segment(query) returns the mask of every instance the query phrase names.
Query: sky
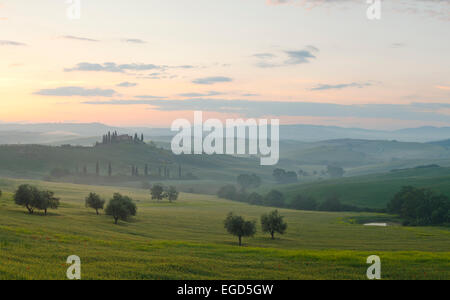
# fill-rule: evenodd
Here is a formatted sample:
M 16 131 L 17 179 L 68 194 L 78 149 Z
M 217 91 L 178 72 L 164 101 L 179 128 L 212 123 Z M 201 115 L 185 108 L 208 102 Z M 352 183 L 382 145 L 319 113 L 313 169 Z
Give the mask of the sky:
M 101 0 L 80 0 L 80 19 L 69 18 L 68 11 L 76 0 L 0 0 L 0 122 L 40 123 L 45 122 L 69 122 L 74 123 L 97 122 L 120 126 L 140 126 L 167 127 L 177 118 L 193 119 L 193 110 L 203 110 L 206 118 L 279 118 L 282 124 L 307 124 L 378 129 L 392 129 L 426 126 L 450 126 L 450 0 L 382 0 L 379 19 L 368 19 L 367 10 L 373 6 L 365 0 L 136 0 L 121 1 Z

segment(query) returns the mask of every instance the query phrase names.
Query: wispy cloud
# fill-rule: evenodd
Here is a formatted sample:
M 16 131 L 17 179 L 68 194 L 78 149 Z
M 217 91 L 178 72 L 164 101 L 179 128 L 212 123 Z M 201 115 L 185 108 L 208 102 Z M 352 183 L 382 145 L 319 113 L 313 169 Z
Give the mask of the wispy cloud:
M 127 39 L 122 40 L 127 43 L 138 44 L 146 44 L 147 42 L 141 39 L 131 38 Z
M 168 97 L 161 96 L 147 95 L 138 95 L 133 98 L 145 100 L 158 99 L 163 99 Z
M 0 40 L 0 46 L 28 46 L 24 43 L 14 41 L 6 40 Z
M 299 117 L 344 117 L 408 120 L 450 122 L 450 115 L 441 112 L 440 110 L 449 108 L 450 104 L 442 103 L 414 103 L 402 105 L 398 104 L 378 104 L 346 105 L 327 103 L 297 102 L 261 101 L 239 100 L 231 100 L 204 98 L 194 98 L 185 100 L 169 100 L 165 99 L 145 100 L 119 100 L 97 101 L 86 101 L 85 104 L 98 105 L 150 105 L 154 110 L 165 111 L 192 111 L 199 110 L 212 112 L 240 114 L 246 117 L 283 116 L 288 117 L 292 116 Z
M 160 70 L 165 68 L 165 66 L 158 65 L 152 64 L 135 64 L 137 63 L 129 64 L 118 64 L 111 62 L 107 62 L 102 64 L 83 62 L 78 64 L 74 67 L 65 69 L 66 72 L 80 71 L 97 72 L 113 72 L 122 73 L 128 71 L 141 71 L 156 70 Z
M 312 52 L 308 50 L 301 50 L 299 51 L 286 51 L 286 53 L 289 57 L 289 59 L 285 61 L 285 64 L 290 65 L 295 65 L 300 64 L 309 63 L 311 60 L 316 58 L 316 56 L 312 54 Z
M 372 83 L 367 82 L 363 83 L 361 83 L 353 82 L 353 83 L 333 84 L 335 85 L 329 84 L 319 84 L 319 85 L 315 87 L 310 89 L 312 91 L 317 91 L 332 90 L 350 88 L 362 88 L 372 86 Z
M 194 98 L 201 97 L 205 97 L 214 96 L 223 95 L 224 93 L 216 91 L 210 91 L 206 93 L 183 93 L 178 95 L 181 97 Z
M 137 83 L 127 82 L 123 82 L 118 84 L 117 83 L 117 87 L 134 87 L 138 85 Z
M 450 21 L 450 0 L 397 0 L 392 2 L 393 10 L 400 13 L 425 15 L 426 16 L 444 21 Z M 317 7 L 326 6 L 336 6 L 344 4 L 366 5 L 366 1 L 352 0 L 266 0 L 267 5 L 295 5 L 309 10 Z
M 222 83 L 231 82 L 233 81 L 233 79 L 228 77 L 217 76 L 215 77 L 209 77 L 199 78 L 192 81 L 194 84 L 205 85 L 210 85 L 218 83 Z
M 38 91 L 34 93 L 35 95 L 48 96 L 81 96 L 88 97 L 97 96 L 106 97 L 110 97 L 114 96 L 116 92 L 111 89 L 102 89 L 98 88 L 92 89 L 88 89 L 81 87 L 68 86 L 70 87 L 60 87 L 53 89 L 43 89 Z
M 277 59 L 279 56 L 272 53 L 259 53 L 252 55 L 258 59 L 256 66 L 262 68 L 271 68 L 289 66 L 310 63 L 312 60 L 317 58 L 316 55 L 320 51 L 317 47 L 313 46 L 307 46 L 302 49 L 298 50 L 287 50 L 283 51 L 282 55 L 284 58 L 284 62 Z
M 99 40 L 93 39 L 82 37 L 75 36 L 69 35 L 64 35 L 66 36 L 61 36 L 62 39 L 66 39 L 73 40 L 89 42 L 99 42 Z

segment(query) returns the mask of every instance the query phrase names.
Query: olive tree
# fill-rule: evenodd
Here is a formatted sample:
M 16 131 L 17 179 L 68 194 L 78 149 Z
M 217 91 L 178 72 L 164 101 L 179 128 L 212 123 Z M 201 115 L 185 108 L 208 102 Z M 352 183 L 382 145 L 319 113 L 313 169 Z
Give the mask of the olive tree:
M 251 237 L 255 235 L 256 231 L 256 222 L 254 221 L 246 221 L 243 217 L 234 215 L 233 213 L 229 213 L 229 214 L 225 220 L 224 225 L 225 225 L 225 229 L 231 234 L 238 237 L 239 241 L 239 246 L 243 245 L 242 244 L 242 237 Z
M 132 199 L 126 196 L 123 196 L 117 192 L 110 201 L 107 206 L 105 211 L 107 215 L 109 215 L 113 217 L 115 221 L 115 224 L 118 224 L 118 220 L 126 221 L 131 216 L 135 216 L 137 213 L 137 206 L 133 203 Z
M 164 197 L 164 188 L 163 186 L 159 184 L 155 184 L 151 189 L 151 194 L 152 200 L 156 200 L 155 199 L 158 201 L 162 200 Z
M 275 233 L 283 234 L 285 233 L 287 228 L 287 224 L 284 221 L 284 217 L 280 215 L 279 216 L 278 210 L 275 210 L 267 214 L 264 214 L 261 218 L 262 231 L 266 233 L 270 233 L 273 240 L 275 236 Z
M 165 196 L 167 197 L 170 202 L 176 201 L 178 199 L 179 193 L 174 186 L 170 186 L 166 192 Z
M 16 191 L 13 197 L 16 204 L 27 208 L 28 212 L 33 215 L 36 205 L 36 200 L 37 189 L 31 185 L 25 184 L 24 185 L 20 185 Z
M 99 211 L 100 209 L 103 210 L 104 208 L 105 200 L 101 199 L 101 198 L 98 194 L 94 193 L 90 193 L 88 197 L 86 197 L 85 202 L 86 207 L 95 209 L 96 210 L 96 214 L 99 215 Z
M 60 203 L 60 199 L 54 196 L 54 192 L 50 191 L 38 191 L 37 195 L 36 196 L 36 208 L 40 210 L 44 210 L 44 214 L 47 215 L 47 210 L 50 209 L 56 209 L 59 207 Z
M 14 200 L 16 204 L 26 207 L 30 214 L 33 214 L 35 210 L 43 210 L 46 216 L 48 209 L 57 209 L 60 204 L 60 199 L 54 196 L 54 192 L 50 191 L 39 191 L 36 187 L 25 184 L 20 186 L 17 190 L 14 195 Z

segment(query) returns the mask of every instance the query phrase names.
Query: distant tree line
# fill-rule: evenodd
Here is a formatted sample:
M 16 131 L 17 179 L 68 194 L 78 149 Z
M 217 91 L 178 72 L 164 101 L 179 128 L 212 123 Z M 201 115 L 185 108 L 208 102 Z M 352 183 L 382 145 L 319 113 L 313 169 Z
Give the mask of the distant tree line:
M 341 211 L 372 212 L 383 212 L 386 210 L 380 210 L 368 208 L 363 208 L 350 205 L 342 204 L 338 196 L 336 195 L 331 195 L 325 199 L 322 203 L 317 202 L 314 198 L 302 195 L 297 195 L 290 203 L 286 203 L 286 198 L 284 194 L 276 189 L 272 190 L 265 195 L 262 195 L 256 192 L 248 193 L 245 188 L 249 186 L 249 175 L 239 175 L 237 181 L 240 190 L 234 185 L 227 185 L 222 187 L 218 190 L 217 195 L 220 198 L 241 202 L 248 203 L 252 205 L 268 206 L 282 208 L 288 208 L 300 210 L 323 211 L 328 211 L 337 212 Z M 255 180 L 259 185 L 252 185 L 252 187 L 259 187 L 260 181 Z M 279 172 L 279 174 L 283 174 L 283 172 Z
M 388 204 L 387 209 L 388 213 L 399 215 L 404 221 L 404 225 L 418 226 L 441 225 L 450 224 L 450 201 L 448 197 L 442 194 L 438 194 L 429 189 L 423 188 L 418 188 L 410 186 L 405 186 L 394 196 Z
M 134 164 L 130 166 L 130 173 L 129 173 L 131 177 L 151 177 L 163 179 L 186 179 L 193 180 L 198 179 L 196 176 L 189 172 L 185 173 L 183 170 L 181 165 L 179 165 L 174 173 L 172 173 L 172 169 L 167 166 L 161 166 L 152 170 L 149 164 L 145 164 L 140 167 Z M 60 168 L 55 168 L 50 171 L 50 178 L 61 178 L 73 175 L 69 170 Z M 79 166 L 76 167 L 75 174 L 89 175 L 88 169 L 88 165 L 84 164 L 81 169 L 81 173 Z M 93 167 L 95 170 L 95 176 L 102 176 L 102 166 L 98 160 Z M 109 177 L 113 177 L 113 164 L 110 162 L 108 162 L 106 169 L 103 174 L 105 174 Z
M 133 137 L 127 134 L 121 135 L 119 135 L 116 130 L 113 133 L 109 132 L 106 134 L 102 136 L 102 142 L 101 144 L 105 145 L 112 144 L 116 144 L 126 142 L 128 143 L 133 142 L 137 144 L 143 144 L 144 142 L 144 135 L 142 134 L 139 136 L 136 132 Z
M 291 171 L 287 171 L 284 169 L 278 168 L 273 171 L 272 175 L 278 184 L 288 184 L 297 183 L 299 180 L 299 176 L 304 177 L 311 176 L 307 171 L 301 169 L 297 172 Z M 328 176 L 331 178 L 339 178 L 344 176 L 345 170 L 341 167 L 332 165 L 328 165 L 326 170 L 322 170 L 320 173 L 321 176 Z M 312 175 L 318 175 L 318 171 L 313 171 Z

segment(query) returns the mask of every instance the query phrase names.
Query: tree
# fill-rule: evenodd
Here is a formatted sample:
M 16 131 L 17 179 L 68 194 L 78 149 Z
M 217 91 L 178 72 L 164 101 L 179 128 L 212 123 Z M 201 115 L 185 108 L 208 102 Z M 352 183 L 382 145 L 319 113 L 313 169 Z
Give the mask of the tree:
M 36 209 L 40 210 L 44 210 L 45 215 L 47 215 L 47 209 L 57 209 L 60 203 L 60 199 L 54 196 L 54 192 L 50 191 L 40 191 L 35 187 L 26 184 L 20 186 L 17 190 L 14 195 L 14 200 L 16 204 L 26 207 L 30 214 L 33 214 Z
M 155 184 L 151 189 L 151 192 L 152 200 L 156 200 L 155 199 L 158 201 L 162 200 L 164 197 L 164 188 L 163 186 L 159 184 Z
M 344 169 L 340 167 L 336 166 L 329 166 L 331 165 L 327 166 L 327 173 L 330 177 L 334 178 L 338 178 L 343 177 L 343 176 L 345 173 Z
M 259 194 L 255 192 L 248 196 L 247 201 L 249 204 L 256 205 L 263 205 L 264 203 L 264 197 Z
M 278 169 L 280 168 L 273 170 L 273 175 L 276 181 L 281 184 L 285 184 L 294 183 L 298 182 L 298 176 L 296 172 L 290 171 L 287 172 L 283 169 Z
M 47 210 L 50 209 L 56 209 L 59 207 L 60 203 L 60 199 L 54 196 L 54 192 L 50 191 L 37 191 L 37 193 L 35 196 L 35 204 L 36 208 L 40 210 L 44 210 L 44 214 L 47 215 Z
M 99 211 L 99 209 L 103 210 L 104 208 L 105 200 L 101 199 L 101 197 L 95 193 L 90 193 L 88 197 L 86 197 L 85 202 L 86 207 L 95 209 L 96 210 L 96 214 L 99 215 L 98 209 Z
M 268 193 L 265 197 L 264 202 L 264 204 L 268 206 L 279 207 L 283 207 L 284 205 L 284 195 L 280 192 L 276 190 L 272 190 L 272 191 Z
M 30 214 L 33 214 L 36 206 L 36 199 L 37 189 L 34 187 L 27 184 L 26 184 L 19 186 L 13 197 L 15 202 L 15 204 L 26 207 Z
M 98 161 L 97 160 L 96 167 L 96 175 L 99 176 L 100 174 L 100 166 Z
M 297 195 L 293 201 L 291 203 L 290 207 L 294 209 L 300 210 L 304 210 L 313 211 L 317 209 L 318 205 L 316 201 L 316 200 L 311 197 L 299 195 Z
M 147 177 L 149 174 L 148 164 L 145 164 L 144 171 L 144 175 Z
M 405 224 L 418 225 L 418 226 L 437 225 L 441 225 L 450 222 L 450 201 L 448 197 L 444 195 L 435 194 L 434 192 L 428 189 L 418 188 L 407 186 L 401 189 L 393 198 L 387 206 L 388 213 L 397 214 L 405 220 Z
M 218 197 L 224 199 L 232 200 L 236 200 L 238 195 L 236 187 L 233 185 L 227 185 L 223 187 L 219 189 L 219 190 L 217 193 Z
M 238 237 L 239 241 L 239 246 L 242 246 L 242 237 L 251 237 L 255 235 L 256 231 L 256 222 L 254 221 L 245 221 L 243 217 L 239 216 L 235 216 L 233 213 L 229 213 L 229 214 L 225 220 L 224 225 L 226 230 L 231 234 Z
M 165 195 L 168 199 L 171 202 L 176 201 L 178 199 L 179 193 L 174 186 L 170 186 L 167 191 Z
M 0 199 L 2 196 L 2 190 L 0 190 Z
M 319 210 L 323 211 L 338 212 L 343 210 L 343 207 L 338 196 L 336 195 L 331 195 L 333 196 L 329 196 L 323 203 L 319 205 Z
M 107 215 L 109 215 L 113 217 L 115 221 L 115 224 L 118 224 L 118 220 L 126 221 L 131 216 L 135 216 L 137 213 L 137 206 L 133 203 L 132 199 L 126 196 L 122 196 L 120 193 L 115 193 L 113 197 L 108 204 L 105 211 Z
M 263 232 L 270 233 L 273 240 L 275 236 L 275 233 L 284 234 L 287 228 L 287 224 L 284 221 L 284 217 L 279 215 L 278 211 L 276 210 L 270 213 L 262 215 L 261 220 L 262 228 Z
M 250 175 L 246 174 L 242 174 L 237 177 L 237 182 L 240 187 L 241 187 L 241 191 L 245 191 L 244 192 L 249 188 L 256 188 L 260 186 L 261 182 L 261 178 L 254 174 Z

